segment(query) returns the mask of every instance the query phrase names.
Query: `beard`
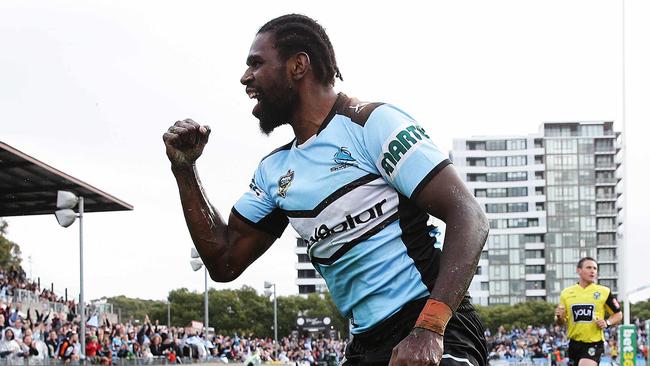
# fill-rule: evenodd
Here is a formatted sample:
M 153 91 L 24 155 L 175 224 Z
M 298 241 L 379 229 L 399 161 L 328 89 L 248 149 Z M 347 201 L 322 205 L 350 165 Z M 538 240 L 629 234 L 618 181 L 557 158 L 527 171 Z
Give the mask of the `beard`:
M 289 81 L 283 85 L 279 85 L 273 88 L 274 92 L 270 95 L 263 94 L 264 97 L 259 102 L 259 108 L 254 115 L 258 118 L 260 131 L 266 135 L 268 135 L 276 128 L 285 124 L 289 124 L 292 113 L 298 103 L 298 92 L 291 85 Z

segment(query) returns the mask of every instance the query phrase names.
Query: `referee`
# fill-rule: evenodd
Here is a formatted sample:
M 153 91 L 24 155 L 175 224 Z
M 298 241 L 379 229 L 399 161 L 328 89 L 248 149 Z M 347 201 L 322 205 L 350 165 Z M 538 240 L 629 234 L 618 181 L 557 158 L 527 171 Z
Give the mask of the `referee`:
M 578 283 L 563 290 L 560 296 L 560 303 L 556 309 L 555 316 L 557 324 L 562 325 L 567 324 L 569 342 L 568 357 L 572 366 L 597 366 L 604 351 L 604 329 L 620 323 L 622 317 L 621 306 L 609 288 L 596 283 L 598 267 L 597 261 L 590 257 L 583 257 L 577 264 Z M 605 318 L 606 312 L 610 317 Z

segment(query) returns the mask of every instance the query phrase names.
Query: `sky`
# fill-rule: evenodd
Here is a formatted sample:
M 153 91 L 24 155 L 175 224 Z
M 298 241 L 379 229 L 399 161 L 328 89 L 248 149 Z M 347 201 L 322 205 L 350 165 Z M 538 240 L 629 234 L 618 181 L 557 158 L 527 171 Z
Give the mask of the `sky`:
M 344 79 L 334 89 L 363 100 L 393 103 L 415 117 L 444 152 L 452 148 L 452 138 L 535 133 L 542 122 L 612 120 L 620 132 L 625 114 L 628 154 L 627 268 L 633 289 L 650 283 L 650 272 L 646 271 L 650 256 L 646 230 L 650 219 L 647 164 L 650 111 L 650 49 L 650 3 L 643 0 L 626 0 L 625 43 L 623 47 L 621 2 L 597 0 L 482 0 L 422 2 L 342 1 L 258 1 L 236 2 L 196 1 L 60 1 L 1 0 L 0 9 L 0 140 L 34 157 L 135 206 L 132 212 L 92 213 L 84 216 L 85 299 L 116 295 L 163 300 L 170 290 L 183 287 L 203 292 L 203 274 L 192 271 L 189 265 L 191 242 L 181 210 L 178 193 L 163 146 L 162 135 L 174 121 L 189 118 L 212 127 L 211 139 L 196 166 L 213 207 L 227 216 L 233 204 L 245 190 L 261 157 L 292 139 L 292 130 L 284 126 L 268 137 L 261 134 L 251 111 L 255 101 L 249 101 L 239 80 L 245 69 L 245 58 L 257 29 L 271 18 L 296 11 L 317 19 L 328 31 Z M 71 297 L 79 292 L 79 235 L 77 223 L 67 229 L 59 227 L 53 215 L 8 218 L 8 238 L 21 246 L 26 273 L 62 294 L 66 287 Z M 234 282 L 222 284 L 209 281 L 212 288 L 238 288 L 245 284 L 262 291 L 264 281 L 276 282 L 279 295 L 297 294 L 296 278 L 295 232 L 291 228 Z M 625 84 L 623 89 L 623 51 L 625 47 Z

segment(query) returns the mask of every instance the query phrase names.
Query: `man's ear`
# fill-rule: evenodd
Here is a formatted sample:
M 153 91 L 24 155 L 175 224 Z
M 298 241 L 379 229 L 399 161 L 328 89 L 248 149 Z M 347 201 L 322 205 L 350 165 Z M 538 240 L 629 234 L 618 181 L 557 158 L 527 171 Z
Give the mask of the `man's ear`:
M 297 53 L 289 59 L 289 72 L 292 79 L 296 81 L 302 79 L 306 75 L 310 68 L 310 59 L 308 54 L 304 52 Z

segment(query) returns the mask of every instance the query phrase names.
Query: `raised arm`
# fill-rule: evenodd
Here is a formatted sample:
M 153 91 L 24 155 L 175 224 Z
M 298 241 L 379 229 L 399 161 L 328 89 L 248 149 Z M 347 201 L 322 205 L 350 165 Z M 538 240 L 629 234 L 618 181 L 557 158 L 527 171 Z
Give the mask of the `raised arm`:
M 178 185 L 182 206 L 187 225 L 194 244 L 209 272 L 212 279 L 218 282 L 229 282 L 238 277 L 251 263 L 265 252 L 275 240 L 274 236 L 254 228 L 240 219 L 231 214 L 227 224 L 219 212 L 212 207 L 202 186 L 196 169 L 195 162 L 201 155 L 211 132 L 209 126 L 202 126 L 189 119 L 178 121 L 163 135 L 167 155 L 171 163 L 171 168 Z

